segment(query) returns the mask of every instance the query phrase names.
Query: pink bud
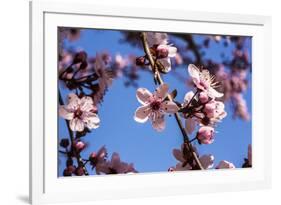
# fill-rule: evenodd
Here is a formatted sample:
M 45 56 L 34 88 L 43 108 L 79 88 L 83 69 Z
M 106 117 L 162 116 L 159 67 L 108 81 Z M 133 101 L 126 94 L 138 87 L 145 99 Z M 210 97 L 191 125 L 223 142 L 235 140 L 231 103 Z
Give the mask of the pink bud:
M 199 95 L 199 99 L 201 103 L 207 103 L 209 98 L 206 92 L 200 92 Z
M 214 140 L 214 128 L 212 127 L 206 126 L 201 127 L 198 131 L 197 136 L 197 140 L 198 138 L 199 143 L 206 144 L 211 144 Z
M 170 48 L 166 45 L 159 45 L 156 50 L 157 52 L 157 57 L 160 58 L 164 58 L 168 57 L 169 53 L 169 49 L 167 48 Z
M 215 101 L 212 101 L 206 104 L 205 105 L 203 110 L 209 118 L 213 117 L 215 113 L 216 105 Z
M 81 151 L 86 147 L 84 146 L 86 146 L 84 142 L 80 141 L 79 141 L 75 143 L 74 146 L 76 150 L 80 152 Z

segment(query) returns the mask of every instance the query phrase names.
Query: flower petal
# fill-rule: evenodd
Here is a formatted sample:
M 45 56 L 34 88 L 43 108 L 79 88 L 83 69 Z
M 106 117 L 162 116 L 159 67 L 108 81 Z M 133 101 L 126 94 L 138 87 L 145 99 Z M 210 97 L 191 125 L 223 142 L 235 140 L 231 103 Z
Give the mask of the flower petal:
M 221 160 L 223 161 L 220 161 L 216 168 L 217 169 L 228 169 L 235 168 L 234 164 L 225 160 Z
M 66 108 L 67 107 L 63 105 L 59 107 L 59 116 L 67 120 L 69 120 L 73 119 L 74 115 L 74 113 L 70 111 Z
M 185 104 L 187 105 L 194 95 L 194 92 L 193 91 L 189 91 L 189 92 L 185 94 L 184 101 Z
M 83 97 L 80 101 L 80 107 L 81 111 L 84 111 L 89 112 L 94 109 L 93 101 L 91 97 L 87 96 Z
M 209 87 L 208 91 L 208 95 L 212 98 L 219 98 L 223 96 L 224 94 L 219 92 L 213 88 L 211 87 Z
M 79 98 L 76 94 L 72 93 L 71 92 L 68 96 L 67 101 L 67 106 L 66 104 L 67 109 L 71 110 L 75 110 L 79 107 L 80 103 L 80 99 Z
M 137 99 L 140 103 L 144 105 L 148 103 L 147 102 L 152 95 L 152 93 L 148 90 L 145 88 L 138 88 L 136 94 Z
M 152 45 L 167 44 L 168 42 L 168 35 L 165 33 L 149 32 L 147 32 L 147 40 L 150 47 L 154 46 Z
M 178 171 L 185 171 L 190 170 L 193 168 L 187 163 L 183 168 L 182 163 L 178 163 L 176 166 L 175 170 Z
M 169 46 L 168 48 L 169 52 L 168 56 L 171 57 L 175 57 L 177 52 L 177 48 L 172 46 Z
M 169 57 L 165 58 L 158 59 L 158 60 L 164 67 L 165 68 L 165 72 L 169 72 L 171 69 L 171 62 Z
M 118 153 L 115 152 L 112 154 L 111 161 L 112 168 L 118 168 L 118 166 L 119 166 L 121 162 L 120 157 Z
M 97 114 L 96 113 L 92 113 L 90 112 L 86 114 L 88 115 L 84 117 L 83 120 L 83 121 L 89 129 L 95 129 L 99 127 L 100 121 L 100 120 Z
M 176 159 L 181 162 L 184 162 L 185 161 L 183 157 L 183 155 L 181 151 L 182 150 L 177 149 L 173 149 L 173 154 Z
M 137 109 L 134 116 L 135 121 L 139 122 L 140 123 L 145 123 L 148 119 L 148 117 L 151 112 L 150 106 L 148 105 L 144 106 L 142 106 Z
M 167 101 L 163 101 L 161 104 L 161 108 L 167 113 L 176 113 L 178 110 L 178 105 L 177 107 L 176 103 L 166 100 Z
M 168 84 L 163 84 L 161 85 L 156 89 L 156 93 L 155 93 L 158 98 L 164 99 L 166 96 L 168 92 L 169 87 Z
M 200 71 L 195 65 L 191 64 L 189 64 L 188 69 L 189 74 L 192 78 L 194 83 L 197 84 L 200 82 L 200 74 L 199 76 Z
M 194 130 L 196 126 L 196 121 L 192 118 L 188 118 L 188 120 L 187 118 L 185 122 L 186 124 L 186 129 L 189 135 L 190 134 L 194 131 Z
M 152 118 L 151 117 L 152 121 L 152 125 L 155 130 L 159 132 L 163 131 L 165 128 L 165 119 L 163 114 L 159 112 L 156 112 Z
M 199 160 L 201 163 L 204 169 L 209 169 L 213 167 L 214 163 L 214 156 L 212 155 L 204 155 L 200 157 Z
M 83 121 L 77 118 L 75 118 L 71 120 L 69 126 L 70 124 L 70 128 L 72 131 L 76 131 L 80 132 L 83 131 L 85 126 L 84 125 Z

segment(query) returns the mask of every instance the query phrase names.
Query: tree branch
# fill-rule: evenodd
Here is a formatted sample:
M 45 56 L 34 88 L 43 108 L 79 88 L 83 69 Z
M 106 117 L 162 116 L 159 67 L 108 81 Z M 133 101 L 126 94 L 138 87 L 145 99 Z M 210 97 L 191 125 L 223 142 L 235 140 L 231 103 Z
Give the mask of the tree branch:
M 158 67 L 151 54 L 148 43 L 147 42 L 147 36 L 145 32 L 142 32 L 141 34 L 141 38 L 144 50 L 151 66 L 154 73 L 155 77 L 156 80 L 159 85 L 164 84 L 164 82 L 162 79 L 161 75 L 158 70 Z M 184 143 L 187 144 L 189 150 L 192 154 L 192 156 L 195 162 L 199 169 L 203 170 L 204 169 L 199 160 L 196 153 L 193 148 L 185 129 L 184 128 L 182 122 L 180 118 L 179 113 L 175 113 L 174 116 L 176 120 L 182 134 Z M 168 97 L 169 101 L 173 101 L 172 97 L 168 94 Z

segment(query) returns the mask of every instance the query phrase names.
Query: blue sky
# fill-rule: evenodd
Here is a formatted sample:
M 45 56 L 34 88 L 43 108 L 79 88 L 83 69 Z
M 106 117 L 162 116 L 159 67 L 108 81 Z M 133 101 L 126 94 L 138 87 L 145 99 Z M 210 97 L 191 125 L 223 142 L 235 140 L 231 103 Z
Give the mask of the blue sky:
M 106 145 L 110 157 L 113 152 L 118 152 L 122 160 L 128 162 L 133 162 L 136 169 L 140 172 L 154 172 L 165 171 L 170 167 L 176 165 L 177 161 L 172 154 L 172 149 L 179 148 L 182 143 L 182 137 L 179 129 L 173 116 L 166 116 L 166 128 L 164 132 L 158 132 L 154 130 L 149 122 L 142 124 L 135 122 L 133 118 L 136 108 L 140 105 L 136 98 L 136 87 L 124 87 L 124 81 L 123 77 L 113 80 L 113 84 L 109 89 L 104 98 L 104 102 L 99 107 L 99 116 L 101 120 L 100 127 L 85 137 L 84 141 L 89 142 L 89 146 L 82 154 L 86 159 L 92 151 L 97 151 L 101 146 Z M 215 158 L 215 165 L 221 160 L 226 160 L 232 162 L 236 166 L 240 168 L 243 162 L 243 158 L 247 156 L 247 147 L 251 142 L 251 121 L 248 122 L 232 118 L 232 111 L 228 102 L 225 107 L 229 115 L 216 127 L 216 134 L 214 143 L 210 145 L 197 145 L 200 155 L 205 154 L 213 154 Z M 120 43 L 121 34 L 117 31 L 103 30 L 94 30 L 86 29 L 82 31 L 81 38 L 76 41 L 72 42 L 65 41 L 66 48 L 72 48 L 75 50 L 85 50 L 89 56 L 93 56 L 98 52 L 108 51 L 112 56 L 118 53 L 123 55 L 127 55 L 131 53 L 137 56 L 143 54 L 143 51 L 138 48 L 133 47 L 127 43 Z M 192 88 L 189 88 L 173 76 L 168 74 L 164 76 L 164 81 L 170 85 L 170 91 L 176 88 L 178 92 L 177 100 L 182 102 L 184 95 Z M 230 56 L 232 47 L 226 48 L 219 44 L 211 42 L 210 46 L 205 55 L 215 60 L 221 59 L 219 54 L 223 51 L 226 56 Z M 152 91 L 155 89 L 152 76 L 149 72 L 140 71 L 140 78 L 138 81 L 139 87 L 144 87 Z M 68 136 L 64 120 L 60 118 L 59 123 L 59 139 Z M 249 111 L 251 112 L 251 87 L 250 85 L 245 95 Z M 61 175 L 64 167 L 64 157 L 59 157 L 59 175 Z M 187 76 L 187 64 L 178 68 L 178 72 L 182 75 Z M 195 41 L 202 41 L 202 36 L 198 35 L 194 35 Z M 69 91 L 60 87 L 64 98 Z M 250 38 L 249 40 L 249 53 L 250 51 Z

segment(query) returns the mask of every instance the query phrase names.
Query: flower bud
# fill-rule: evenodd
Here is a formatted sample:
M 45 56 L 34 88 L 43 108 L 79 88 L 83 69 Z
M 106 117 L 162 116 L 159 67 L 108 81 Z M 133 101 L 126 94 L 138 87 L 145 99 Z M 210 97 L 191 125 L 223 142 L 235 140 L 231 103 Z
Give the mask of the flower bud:
M 83 167 L 77 167 L 75 171 L 75 173 L 77 176 L 81 176 L 84 175 L 84 171 Z
M 75 142 L 74 147 L 76 151 L 81 152 L 85 147 L 86 146 L 84 142 L 80 141 L 76 142 L 76 144 Z
M 199 95 L 199 101 L 202 103 L 207 103 L 209 99 L 208 94 L 205 92 L 200 92 Z
M 69 140 L 67 138 L 63 138 L 62 140 L 61 138 L 60 145 L 62 147 L 67 148 L 69 145 Z
M 167 48 L 170 48 L 166 45 L 159 45 L 156 50 L 157 56 L 159 58 L 167 58 L 169 54 L 169 49 Z
M 214 140 L 214 129 L 213 127 L 205 126 L 204 126 L 199 129 L 197 134 L 197 138 L 200 144 L 202 143 L 203 144 L 211 144 Z
M 71 63 L 76 64 L 81 63 L 86 61 L 87 59 L 87 53 L 85 51 L 81 51 L 81 52 L 76 53 L 73 59 L 73 62 Z
M 137 57 L 136 60 L 136 65 L 141 66 L 143 66 L 145 63 L 145 57 L 143 56 L 139 57 Z
M 63 176 L 72 176 L 72 175 L 74 172 L 76 168 L 74 167 L 76 166 L 68 166 L 64 169 L 63 174 Z

